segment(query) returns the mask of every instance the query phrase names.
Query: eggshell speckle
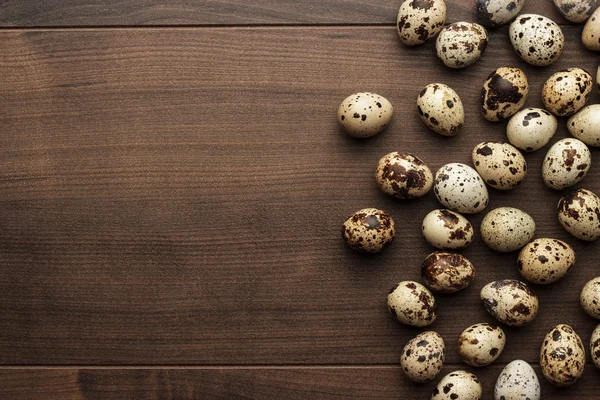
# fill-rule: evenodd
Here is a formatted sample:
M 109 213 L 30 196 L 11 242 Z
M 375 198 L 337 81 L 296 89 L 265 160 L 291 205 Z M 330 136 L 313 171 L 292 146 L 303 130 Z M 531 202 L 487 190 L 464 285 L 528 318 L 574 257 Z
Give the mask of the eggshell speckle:
M 444 209 L 436 209 L 427 214 L 423 221 L 422 226 L 423 235 L 429 244 L 439 249 L 446 250 L 453 250 L 465 248 L 472 242 L 474 235 L 474 231 L 472 226 L 466 218 L 460 214 Z
M 586 21 L 590 16 L 596 7 L 596 0 L 554 0 L 554 3 L 560 13 L 568 20 L 575 23 L 582 23 Z
M 590 97 L 593 86 L 593 80 L 590 74 L 584 70 L 579 68 L 570 68 L 554 73 L 544 84 L 542 90 L 542 99 L 546 109 L 557 116 L 569 116 L 580 110 L 585 104 Z
M 541 390 L 538 378 L 534 370 L 526 361 L 520 360 L 514 360 L 504 368 L 496 381 L 494 395 L 494 400 L 541 400 Z
M 460 254 L 447 252 L 434 252 L 426 257 L 421 266 L 421 276 L 426 285 L 433 291 L 441 293 L 455 293 L 469 286 L 475 278 L 476 274 L 474 266 L 467 258 Z
M 381 158 L 378 164 L 376 172 L 376 180 L 380 189 L 385 193 L 399 199 L 409 199 L 421 197 L 429 192 L 433 184 L 433 176 L 427 165 L 419 158 L 411 154 L 403 154 L 396 152 L 392 152 Z
M 481 111 L 484 118 L 489 121 L 500 121 L 508 118 L 513 115 L 521 109 L 525 103 L 529 92 L 529 87 L 528 80 L 525 74 L 521 69 L 512 67 L 502 67 L 497 69 L 489 75 L 483 85 L 481 93 L 482 105 Z
M 472 153 L 472 159 L 476 170 L 485 182 L 492 187 L 501 190 L 510 190 L 515 188 L 520 185 L 526 176 L 527 168 L 527 164 L 525 159 L 518 149 L 507 143 L 493 142 L 484 142 L 476 145 Z
M 590 342 L 590 352 L 593 362 L 596 367 L 600 369 L 600 323 L 595 329 L 592 334 Z
M 467 165 L 459 163 L 451 163 L 443 166 L 436 172 L 434 182 L 434 192 L 439 202 L 447 208 L 457 212 L 470 214 L 479 212 L 486 208 L 489 200 L 487 189 L 483 180 L 474 169 Z
M 592 13 L 590 18 L 587 21 L 582 32 L 582 36 L 581 36 L 583 45 L 588 49 L 594 51 L 600 51 L 600 7 Z
M 593 318 L 600 319 L 600 277 L 597 277 L 589 281 L 588 281 L 582 290 L 580 297 L 582 307 L 587 314 Z
M 420 383 L 427 382 L 433 380 L 442 369 L 445 358 L 445 344 L 442 337 L 436 332 L 432 331 L 426 331 L 418 335 L 407 343 L 402 352 L 400 363 L 403 372 L 410 380 Z
M 518 112 L 509 120 L 506 131 L 508 140 L 512 145 L 526 152 L 530 152 L 538 150 L 547 144 L 557 131 L 558 125 L 557 119 L 549 111 L 539 108 L 527 108 Z
M 572 138 L 567 138 L 556 142 L 548 151 L 544 159 L 542 167 L 542 175 L 544 182 L 550 189 L 561 190 L 574 185 L 581 181 L 586 175 L 591 165 L 591 154 L 588 148 L 582 141 Z
M 399 321 L 407 325 L 421 327 L 431 325 L 437 319 L 437 307 L 435 298 L 427 288 L 417 282 L 409 281 L 403 281 L 392 288 L 387 298 L 388 309 Z
M 563 51 L 565 42 L 563 33 L 560 27 L 553 21 L 546 17 L 535 14 L 522 14 L 515 19 L 511 24 L 509 30 L 509 36 L 514 49 L 523 60 L 533 65 L 540 66 L 546 66 L 551 64 L 559 58 Z
M 502 352 L 506 343 L 506 337 L 503 330 L 498 326 L 486 323 L 480 323 L 471 326 L 463 331 L 458 340 L 458 352 L 464 362 L 471 366 L 478 367 L 482 367 L 490 364 L 498 358 Z
M 382 131 L 389 123 L 392 117 L 393 112 L 393 108 L 390 102 L 382 96 L 372 93 L 364 92 L 362 93 L 356 93 L 346 98 L 339 107 L 338 112 L 338 121 L 345 132 L 349 135 L 356 138 L 367 138 L 375 135 Z
M 467 67 L 473 64 L 479 59 L 486 49 L 488 41 L 488 35 L 486 29 L 482 26 L 478 24 L 469 22 L 457 22 L 444 27 L 436 39 L 436 51 L 437 55 L 447 67 L 458 69 Z
M 510 22 L 521 10 L 524 4 L 524 0 L 477 0 L 476 6 L 477 8 L 477 18 L 481 24 L 487 27 L 496 27 Z
M 391 216 L 384 211 L 373 208 L 366 208 L 358 211 L 345 221 L 342 227 L 342 236 L 348 245 L 353 249 L 362 252 L 371 253 L 375 253 L 379 252 L 393 241 L 395 234 L 395 225 Z
M 586 359 L 584 346 L 580 338 L 570 325 L 560 324 L 553 328 L 546 336 L 542 345 L 540 353 L 540 363 L 543 374 L 548 381 L 552 384 L 560 387 L 564 387 L 572 385 L 583 375 Z
M 482 238 L 486 245 L 497 251 L 504 252 L 508 252 L 517 250 L 526 245 L 533 237 L 535 233 L 535 222 L 528 214 L 518 209 L 510 207 L 500 207 L 489 212 L 482 221 L 480 226 Z
M 446 18 L 446 5 L 444 0 L 405 0 L 402 4 L 399 10 L 397 18 L 397 31 L 401 41 L 406 45 L 413 46 L 422 44 L 430 38 L 434 36 L 443 28 Z
M 577 189 L 562 197 L 558 204 L 558 219 L 562 226 L 572 235 L 579 239 L 587 241 L 593 241 L 600 238 L 600 199 L 597 195 L 590 191 L 585 189 Z
M 445 136 L 454 136 L 458 134 L 464 124 L 464 110 L 462 102 L 457 93 L 445 84 L 437 83 L 431 83 L 421 90 L 417 99 L 417 109 L 420 116 L 425 125 L 435 132 Z
M 600 104 L 593 104 L 595 105 L 586 106 L 574 115 L 570 117 L 567 123 L 567 127 L 571 135 L 580 140 L 589 146 L 600 147 Z
M 576 257 L 575 252 L 569 244 L 557 239 L 543 238 L 539 238 L 527 244 L 521 251 L 518 258 L 518 265 L 521 275 L 528 281 L 535 284 L 549 284 L 557 281 L 561 279 L 570 272 L 576 261 Z
M 499 321 L 507 325 L 515 327 L 520 327 L 529 324 L 536 316 L 539 308 L 539 304 L 537 296 L 529 286 L 522 282 L 515 280 L 506 279 L 489 283 L 481 289 L 481 298 L 486 309 L 491 315 Z
M 467 371 L 459 370 L 450 373 L 444 377 L 442 379 L 433 390 L 431 400 L 480 400 L 482 395 L 482 387 L 480 381 L 477 376 Z

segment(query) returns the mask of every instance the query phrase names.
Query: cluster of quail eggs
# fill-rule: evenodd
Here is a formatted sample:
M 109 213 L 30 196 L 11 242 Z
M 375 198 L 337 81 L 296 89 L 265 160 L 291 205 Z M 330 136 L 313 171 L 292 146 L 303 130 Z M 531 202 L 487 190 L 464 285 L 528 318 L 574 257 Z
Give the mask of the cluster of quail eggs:
M 569 117 L 566 123 L 572 137 L 557 141 L 547 151 L 541 170 L 542 179 L 549 188 L 559 190 L 570 188 L 584 179 L 591 166 L 591 154 L 587 146 L 600 147 L 600 104 L 585 106 L 595 85 L 592 76 L 585 70 L 573 67 L 548 76 L 542 91 L 543 108 L 523 108 L 530 92 L 526 73 L 517 67 L 504 66 L 495 70 L 483 81 L 481 92 L 481 115 L 489 122 L 506 121 L 507 142 L 488 141 L 479 144 L 472 150 L 472 166 L 460 163 L 448 163 L 433 173 L 424 161 L 414 154 L 391 152 L 380 159 L 375 169 L 376 182 L 381 191 L 399 200 L 420 198 L 432 190 L 442 207 L 428 213 L 422 223 L 423 237 L 435 250 L 421 264 L 422 282 L 402 281 L 394 286 L 386 298 L 389 311 L 401 323 L 416 327 L 430 326 L 437 319 L 436 293 L 456 293 L 469 286 L 476 277 L 475 265 L 458 252 L 472 242 L 476 232 L 466 216 L 484 211 L 489 203 L 489 188 L 505 191 L 517 188 L 530 172 L 523 152 L 538 151 L 548 144 L 557 130 L 560 117 Z M 480 225 L 480 234 L 485 244 L 497 252 L 519 251 L 516 263 L 524 281 L 505 279 L 487 283 L 480 292 L 482 305 L 500 324 L 479 323 L 464 329 L 457 343 L 460 358 L 469 366 L 482 367 L 493 363 L 503 351 L 507 338 L 501 326 L 520 327 L 531 324 L 540 309 L 538 299 L 530 284 L 545 285 L 554 283 L 569 273 L 576 261 L 575 251 L 568 243 L 554 238 L 535 238 L 536 223 L 523 209 L 500 207 L 487 212 Z M 553 21 L 541 15 L 520 13 L 525 0 L 476 0 L 478 23 L 461 21 L 447 25 L 445 0 L 406 0 L 399 9 L 396 31 L 406 46 L 418 46 L 437 36 L 435 46 L 438 58 L 448 68 L 465 68 L 478 61 L 488 46 L 488 29 L 510 23 L 509 39 L 517 55 L 528 63 L 537 66 L 549 66 L 561 56 L 566 43 L 560 27 Z M 586 349 L 573 327 L 561 324 L 550 329 L 541 346 L 540 363 L 543 375 L 551 384 L 562 387 L 572 385 L 582 376 L 586 362 Z M 459 134 L 465 123 L 463 103 L 455 90 L 443 83 L 435 82 L 424 87 L 417 95 L 417 111 L 424 124 L 435 133 L 450 137 Z M 372 93 L 356 93 L 346 98 L 339 107 L 337 119 L 346 133 L 357 138 L 367 138 L 383 131 L 393 117 L 392 104 L 382 96 Z M 380 252 L 394 240 L 396 229 L 392 215 L 375 208 L 364 208 L 349 217 L 343 224 L 342 237 L 353 250 L 369 253 Z M 586 188 L 568 191 L 558 202 L 557 217 L 564 229 L 577 239 L 591 242 L 600 238 L 600 197 Z M 446 353 L 444 339 L 435 331 L 425 331 L 410 340 L 402 350 L 400 362 L 402 370 L 409 379 L 420 383 L 434 380 L 442 369 Z M 539 380 L 533 368 L 524 360 L 514 360 L 505 367 L 496 381 L 495 399 L 541 399 Z M 582 42 L 589 50 L 600 51 L 600 8 L 596 9 L 595 0 L 553 0 L 559 11 L 569 22 L 584 23 Z M 477 375 L 459 369 L 443 377 L 433 391 L 432 399 L 481 399 L 483 389 Z M 600 320 L 600 276 L 586 283 L 581 292 L 580 305 L 590 317 Z M 594 364 L 600 369 L 600 328 L 599 324 L 593 333 L 589 348 Z M 600 67 L 596 81 L 600 90 Z

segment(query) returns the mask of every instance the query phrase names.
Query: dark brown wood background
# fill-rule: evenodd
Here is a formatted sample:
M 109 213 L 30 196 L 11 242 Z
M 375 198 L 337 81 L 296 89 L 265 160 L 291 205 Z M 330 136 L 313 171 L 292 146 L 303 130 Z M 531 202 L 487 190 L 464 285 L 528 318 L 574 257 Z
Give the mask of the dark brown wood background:
M 545 14 L 561 24 L 567 40 L 564 56 L 548 69 L 528 66 L 513 53 L 505 27 L 490 32 L 490 45 L 479 63 L 462 71 L 450 71 L 435 58 L 433 42 L 411 50 L 400 45 L 393 23 L 401 1 L 286 0 L 242 1 L 68 0 L 0 2 L 0 399 L 235 399 L 296 399 L 319 398 L 427 399 L 435 383 L 414 385 L 401 375 L 397 364 L 402 346 L 420 331 L 400 325 L 388 315 L 385 305 L 387 290 L 401 279 L 419 280 L 419 263 L 432 251 L 420 234 L 420 221 L 429 210 L 439 207 L 432 192 L 418 201 L 398 202 L 377 191 L 373 173 L 378 158 L 391 151 L 414 152 L 434 170 L 449 162 L 469 162 L 472 147 L 483 140 L 505 140 L 504 123 L 487 123 L 479 114 L 479 90 L 486 76 L 498 66 L 519 66 L 527 72 L 532 89 L 526 106 L 541 106 L 541 84 L 556 70 L 577 66 L 595 74 L 599 59 L 580 44 L 581 26 L 566 24 L 549 0 L 529 0 L 523 11 Z M 583 243 L 569 236 L 558 224 L 554 209 L 561 194 L 544 187 L 540 174 L 545 149 L 526 156 L 531 171 L 521 187 L 507 194 L 492 190 L 489 209 L 509 204 L 531 213 L 537 224 L 537 237 L 555 237 L 568 241 L 577 250 L 577 265 L 566 279 L 547 287 L 536 287 L 542 308 L 536 321 L 523 329 L 505 328 L 509 342 L 495 365 L 476 370 L 490 399 L 497 375 L 505 364 L 519 357 L 535 365 L 542 382 L 544 399 L 598 399 L 600 373 L 590 362 L 583 379 L 571 389 L 553 389 L 539 374 L 538 351 L 545 333 L 557 323 L 571 323 L 587 344 L 595 324 L 577 305 L 582 284 L 600 274 L 598 243 Z M 493 279 L 518 278 L 516 255 L 491 252 L 478 237 L 465 252 L 479 272 L 473 286 L 454 296 L 438 296 L 440 317 L 432 327 L 446 339 L 448 354 L 445 372 L 465 368 L 455 351 L 458 335 L 470 324 L 491 320 L 478 300 L 479 289 Z M 343 98 L 356 91 L 374 91 L 388 98 L 396 108 L 393 122 L 383 134 L 365 141 L 351 140 L 336 126 L 336 109 Z M 362 207 L 379 207 L 391 212 L 399 228 L 397 239 L 385 252 L 374 256 L 359 255 L 346 248 L 338 232 L 346 216 Z M 414 111 L 419 88 L 436 80 L 456 88 L 466 107 L 466 125 L 460 136 L 446 139 L 427 130 Z M 448 0 L 448 22 L 475 19 L 474 0 Z M 600 166 L 594 166 L 579 186 L 600 192 Z M 568 135 L 563 119 L 554 141 Z M 484 213 L 469 218 L 477 228 Z M 594 91 L 590 103 L 600 102 L 600 95 Z

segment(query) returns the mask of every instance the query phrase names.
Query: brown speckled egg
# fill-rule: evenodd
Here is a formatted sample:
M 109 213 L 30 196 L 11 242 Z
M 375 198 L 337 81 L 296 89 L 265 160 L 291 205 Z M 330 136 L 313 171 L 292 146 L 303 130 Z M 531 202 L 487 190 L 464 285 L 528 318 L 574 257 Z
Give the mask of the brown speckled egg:
M 585 47 L 590 50 L 595 51 L 600 51 L 600 7 L 592 13 L 590 18 L 587 21 L 582 32 L 582 42 Z
M 450 373 L 443 377 L 434 389 L 432 395 L 431 400 L 481 400 L 482 392 L 482 387 L 480 381 L 477 376 L 467 371 L 459 370 Z
M 468 67 L 476 62 L 484 52 L 487 46 L 488 40 L 488 34 L 485 28 L 479 24 L 468 22 L 457 22 L 447 26 L 441 31 L 436 40 L 436 51 L 437 55 L 447 67 L 456 69 Z
M 431 325 L 437 319 L 437 307 L 435 298 L 427 288 L 417 282 L 409 281 L 403 281 L 394 286 L 388 295 L 387 300 L 388 308 L 391 314 L 404 324 L 419 327 Z
M 446 250 L 453 250 L 465 248 L 472 242 L 474 235 L 474 231 L 472 226 L 466 218 L 460 214 L 446 209 L 436 209 L 427 214 L 423 221 L 422 226 L 423 235 L 429 244 L 439 249 Z
M 567 232 L 579 239 L 587 241 L 594 241 L 600 238 L 600 199 L 597 195 L 590 191 L 585 189 L 577 189 L 567 194 L 561 198 L 558 204 L 558 220 Z
M 548 381 L 555 386 L 566 387 L 575 383 L 583 374 L 585 367 L 586 358 L 585 351 L 582 341 L 573 328 L 565 324 L 561 324 L 556 326 L 546 335 L 540 351 L 540 363 L 543 374 Z
M 547 110 L 557 116 L 569 116 L 580 110 L 585 104 L 589 98 L 593 87 L 593 80 L 590 74 L 584 70 L 579 68 L 570 68 L 555 73 L 545 82 L 542 91 L 542 99 Z
M 482 367 L 490 364 L 498 358 L 502 352 L 506 343 L 506 337 L 503 330 L 499 326 L 487 323 L 480 323 L 471 326 L 463 331 L 458 340 L 458 351 L 462 360 L 469 365 L 475 367 Z
M 403 372 L 410 380 L 420 383 L 427 382 L 433 380 L 441 370 L 443 366 L 445 358 L 445 344 L 443 339 L 437 332 L 431 331 L 427 331 L 419 334 L 408 342 L 401 353 L 400 364 Z
M 421 90 L 417 99 L 417 110 L 421 118 L 425 125 L 435 132 L 445 136 L 454 136 L 458 134 L 464 124 L 464 110 L 462 102 L 457 93 L 452 89 L 446 85 L 439 83 L 431 83 Z
M 535 222 L 528 214 L 521 210 L 510 207 L 499 207 L 489 212 L 482 221 L 480 227 L 482 238 L 485 244 L 489 247 L 497 251 L 504 252 L 509 252 L 517 250 L 526 245 L 533 237 L 535 233 Z
M 527 164 L 525 159 L 518 149 L 507 143 L 493 142 L 484 142 L 476 145 L 472 153 L 472 159 L 476 170 L 485 182 L 492 187 L 501 190 L 510 190 L 515 188 L 520 185 L 526 176 L 527 168 Z
M 406 45 L 411 46 L 420 45 L 430 38 L 436 35 L 444 26 L 446 18 L 446 5 L 444 0 L 405 0 L 402 4 L 399 10 L 397 18 L 397 31 L 401 41 Z
M 539 307 L 538 298 L 532 289 L 524 283 L 516 280 L 506 279 L 492 282 L 483 287 L 481 291 L 481 299 L 487 311 L 495 318 L 499 321 L 507 325 L 515 327 L 519 327 L 527 325 L 536 317 Z
M 494 400 L 541 400 L 541 390 L 539 381 L 534 369 L 526 361 L 520 360 L 514 360 L 503 369 L 496 382 L 494 393 Z
M 516 113 L 508 122 L 506 131 L 508 140 L 512 145 L 523 151 L 530 152 L 538 150 L 547 144 L 557 131 L 558 125 L 557 119 L 549 111 L 539 108 L 526 108 Z
M 600 369 L 600 323 L 595 329 L 592 334 L 590 342 L 590 352 L 592 360 L 595 366 Z
M 546 17 L 535 14 L 522 14 L 515 19 L 511 24 L 509 30 L 509 35 L 512 45 L 516 52 L 522 59 L 530 64 L 538 66 L 546 66 L 551 64 L 559 58 L 563 51 L 565 39 L 561 28 L 553 21 Z
M 459 163 L 451 163 L 443 166 L 436 172 L 434 180 L 434 192 L 439 202 L 445 207 L 457 212 L 471 214 L 480 212 L 487 207 L 489 201 L 489 197 L 486 185 L 480 176 L 474 169 L 467 165 Z
M 557 239 L 543 238 L 539 238 L 527 244 L 521 251 L 518 258 L 518 267 L 521 274 L 527 281 L 536 284 L 548 284 L 553 283 L 561 279 L 569 273 L 576 261 L 576 257 L 575 252 L 569 244 Z
M 379 252 L 393 241 L 395 234 L 395 225 L 391 216 L 384 211 L 373 208 L 366 208 L 358 211 L 345 221 L 342 227 L 342 235 L 348 246 L 357 251 L 369 253 L 375 253 Z
M 588 281 L 582 290 L 580 297 L 580 300 L 582 307 L 587 314 L 593 318 L 600 319 L 600 277 L 597 277 L 589 281 Z
M 567 127 L 571 135 L 585 143 L 587 146 L 600 147 L 600 104 L 593 104 L 595 105 L 586 106 L 568 119 Z
M 520 12 L 524 4 L 525 0 L 477 0 L 476 5 L 478 19 L 481 24 L 487 27 L 496 27 L 508 23 Z
M 554 3 L 560 13 L 568 20 L 575 23 L 582 23 L 586 21 L 590 16 L 596 7 L 596 0 L 554 0 Z
M 556 142 L 548 151 L 544 159 L 542 167 L 542 175 L 544 182 L 550 189 L 561 190 L 574 185 L 581 181 L 586 175 L 591 165 L 591 154 L 588 148 L 582 141 L 572 138 L 567 138 Z
M 338 112 L 338 120 L 341 126 L 348 135 L 357 138 L 367 138 L 375 135 L 382 131 L 389 123 L 392 117 L 393 112 L 393 108 L 390 102 L 382 96 L 372 93 L 364 92 L 362 93 L 356 93 L 346 98 L 339 107 Z
M 447 252 L 434 252 L 426 257 L 421 266 L 421 276 L 426 285 L 434 292 L 445 293 L 455 293 L 469 286 L 475 278 L 476 274 L 474 266 L 467 258 L 460 254 Z
M 481 111 L 484 118 L 489 121 L 501 121 L 508 118 L 513 115 L 521 109 L 525 103 L 529 92 L 529 86 L 527 78 L 525 74 L 521 69 L 513 67 L 501 67 L 490 74 L 484 83 L 481 93 L 482 105 Z
M 404 154 L 396 152 L 392 152 L 381 158 L 378 164 L 376 172 L 376 180 L 380 189 L 385 193 L 398 199 L 409 199 L 421 197 L 429 192 L 433 184 L 433 176 L 427 165 L 419 158 L 411 154 Z

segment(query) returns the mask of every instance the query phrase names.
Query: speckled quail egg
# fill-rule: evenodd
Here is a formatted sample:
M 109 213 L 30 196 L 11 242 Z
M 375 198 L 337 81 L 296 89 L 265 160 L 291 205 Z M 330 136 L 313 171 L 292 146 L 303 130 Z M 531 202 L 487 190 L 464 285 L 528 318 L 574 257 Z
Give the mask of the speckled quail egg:
M 549 111 L 539 108 L 526 108 L 516 113 L 509 121 L 506 129 L 508 141 L 514 146 L 524 151 L 529 152 L 538 150 L 547 144 L 557 131 L 558 125 L 557 119 Z
M 538 312 L 539 306 L 538 298 L 532 289 L 526 284 L 516 280 L 507 279 L 492 282 L 483 287 L 481 291 L 481 298 L 486 309 L 491 315 L 499 321 L 509 326 L 518 327 L 524 326 L 530 323 L 536 316 Z
M 443 339 L 437 332 L 431 331 L 427 331 L 417 335 L 406 344 L 401 354 L 400 363 L 403 372 L 410 380 L 420 383 L 427 382 L 433 380 L 442 369 L 445 358 L 445 344 Z
M 595 329 L 592 334 L 590 342 L 590 352 L 592 360 L 594 364 L 597 368 L 600 368 L 600 323 Z
M 481 111 L 484 118 L 489 121 L 500 121 L 508 118 L 520 110 L 525 103 L 529 92 L 529 86 L 527 78 L 525 74 L 521 69 L 513 67 L 502 67 L 497 69 L 489 75 L 483 85 L 481 93 L 482 105 Z
M 570 68 L 554 73 L 544 84 L 542 90 L 542 99 L 547 110 L 557 116 L 569 116 L 580 110 L 585 104 L 589 98 L 593 87 L 593 81 L 591 75 L 584 70 L 577 68 Z
M 409 199 L 421 197 L 429 192 L 433 184 L 433 176 L 427 165 L 419 158 L 411 154 L 404 154 L 396 152 L 392 152 L 381 158 L 376 169 L 376 180 L 380 189 L 385 193 L 399 199 Z
M 436 51 L 437 55 L 447 67 L 458 69 L 467 67 L 473 64 L 479 59 L 486 49 L 488 41 L 488 34 L 485 28 L 479 24 L 468 22 L 456 22 L 443 28 L 436 40 Z
M 426 285 L 433 291 L 441 293 L 455 293 L 469 286 L 475 278 L 476 274 L 474 266 L 467 258 L 460 254 L 448 252 L 434 252 L 426 257 L 421 266 L 421 276 Z
M 561 190 L 574 185 L 581 181 L 586 175 L 591 165 L 591 153 L 585 144 L 580 140 L 572 138 L 567 138 L 556 142 L 548 151 L 544 159 L 542 167 L 542 175 L 544 182 L 550 189 Z
M 482 367 L 490 364 L 498 358 L 502 352 L 506 343 L 506 337 L 503 330 L 499 326 L 487 323 L 480 323 L 471 326 L 463 331 L 458 340 L 458 351 L 461 358 L 466 364 L 476 367 Z
M 504 252 L 509 252 L 517 250 L 526 245 L 533 237 L 535 233 L 535 222 L 528 214 L 521 210 L 510 207 L 499 207 L 488 212 L 482 221 L 480 228 L 483 241 L 489 247 L 497 251 Z
M 527 168 L 527 164 L 525 159 L 518 149 L 507 143 L 493 142 L 484 142 L 476 145 L 472 153 L 472 159 L 476 170 L 485 182 L 492 187 L 501 190 L 508 190 L 513 189 L 520 185 L 526 176 Z
M 445 84 L 437 83 L 431 83 L 421 90 L 417 99 L 417 109 L 420 116 L 425 125 L 435 132 L 445 136 L 454 136 L 458 134 L 464 124 L 464 110 L 462 102 L 457 93 Z
M 600 51 L 600 7 L 592 13 L 590 18 L 587 21 L 582 32 L 582 42 L 585 47 L 590 50 L 595 51 Z
M 565 39 L 561 28 L 553 21 L 546 17 L 535 14 L 522 14 L 515 19 L 511 24 L 509 30 L 509 35 L 512 45 L 516 52 L 522 59 L 530 64 L 538 66 L 546 66 L 551 64 L 559 58 L 563 51 Z
M 409 281 L 402 281 L 392 288 L 387 298 L 388 309 L 399 321 L 407 325 L 421 327 L 431 325 L 437 319 L 437 307 L 435 298 L 427 288 L 417 282 Z
M 494 393 L 494 400 L 541 400 L 541 390 L 538 378 L 533 368 L 526 361 L 520 360 L 514 360 L 507 365 L 502 371 L 496 381 Z
M 564 387 L 572 385 L 583 375 L 586 359 L 585 350 L 582 341 L 573 328 L 565 324 L 560 324 L 556 326 L 546 335 L 540 351 L 540 363 L 543 374 L 548 381 L 555 386 Z
M 518 258 L 518 267 L 521 274 L 527 281 L 536 284 L 549 284 L 559 280 L 569 273 L 576 261 L 576 257 L 575 252 L 569 244 L 557 239 L 543 238 L 539 238 L 527 244 L 521 251 Z
M 508 23 L 520 12 L 524 4 L 525 0 L 477 0 L 476 5 L 478 19 L 481 24 L 487 27 L 496 27 Z
M 488 192 L 485 183 L 479 175 L 474 169 L 467 165 L 459 163 L 451 163 L 443 166 L 436 172 L 434 182 L 434 192 L 439 202 L 447 208 L 457 212 L 470 214 L 479 212 L 487 207 L 489 199 Z
M 558 204 L 558 220 L 567 232 L 579 239 L 587 241 L 594 241 L 600 238 L 600 199 L 597 195 L 590 191 L 585 189 L 575 189 L 561 198 Z
M 580 140 L 589 146 L 600 147 L 600 104 L 593 104 L 595 105 L 586 106 L 568 119 L 567 127 L 571 135 Z
M 580 296 L 580 300 L 582 307 L 587 314 L 593 318 L 600 319 L 600 277 L 597 277 L 587 282 L 582 291 Z
M 433 390 L 431 400 L 480 400 L 482 395 L 482 387 L 480 381 L 477 376 L 467 371 L 459 370 L 450 373 L 444 377 L 442 379 Z
M 342 227 L 342 235 L 348 246 L 357 251 L 369 253 L 375 253 L 379 252 L 393 241 L 395 234 L 395 225 L 391 216 L 384 211 L 373 208 L 360 209 L 345 221 Z
M 382 96 L 372 93 L 364 92 L 362 93 L 356 93 L 346 98 L 341 104 L 338 110 L 338 121 L 346 133 L 351 136 L 357 138 L 367 138 L 375 135 L 382 131 L 389 123 L 392 117 L 393 112 L 393 108 L 390 102 Z
M 437 209 L 428 213 L 424 219 L 422 225 L 423 234 L 427 242 L 438 249 L 447 250 L 454 250 L 466 248 L 472 242 L 474 235 L 474 229 L 468 220 L 462 215 L 452 211 L 444 209 Z
M 586 21 L 590 16 L 596 7 L 596 0 L 554 0 L 554 3 L 558 10 L 565 19 L 575 23 L 582 23 Z
M 425 41 L 434 36 L 443 28 L 446 18 L 446 5 L 444 0 L 405 0 L 402 4 L 399 10 L 397 18 L 397 31 L 401 41 L 406 45 L 413 46 L 423 44 Z

